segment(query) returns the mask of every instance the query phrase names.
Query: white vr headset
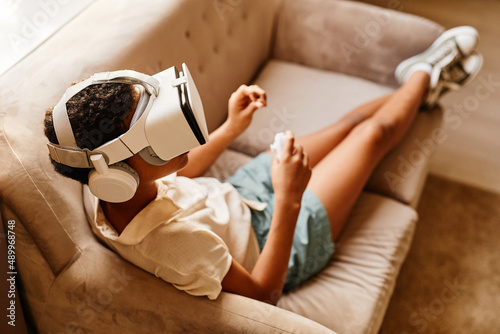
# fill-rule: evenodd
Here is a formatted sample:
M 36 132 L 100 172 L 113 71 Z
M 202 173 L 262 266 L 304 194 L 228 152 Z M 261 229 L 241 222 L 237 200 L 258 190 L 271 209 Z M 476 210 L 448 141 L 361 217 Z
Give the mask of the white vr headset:
M 64 95 L 53 110 L 53 125 L 59 144 L 48 143 L 50 156 L 54 161 L 71 167 L 92 169 L 89 173 L 89 188 L 94 195 L 103 200 L 110 202 L 125 202 L 133 197 L 139 183 L 139 177 L 133 169 L 122 161 L 137 153 L 147 162 L 153 165 L 160 165 L 175 157 L 207 142 L 208 132 L 202 102 L 186 64 L 182 64 L 182 73 L 173 67 L 151 76 L 129 70 L 98 73 L 88 79 L 68 88 Z M 92 150 L 82 149 L 77 146 L 67 112 L 66 103 L 79 92 L 89 86 L 104 83 L 124 83 L 136 85 L 142 92 L 128 131 L 116 138 Z

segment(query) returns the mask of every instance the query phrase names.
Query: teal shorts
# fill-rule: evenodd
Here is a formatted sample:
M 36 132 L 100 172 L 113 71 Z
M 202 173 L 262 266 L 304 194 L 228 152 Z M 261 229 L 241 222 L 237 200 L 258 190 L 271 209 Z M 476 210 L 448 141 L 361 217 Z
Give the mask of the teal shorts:
M 302 197 L 301 208 L 296 225 L 286 279 L 283 291 L 289 291 L 295 289 L 326 266 L 334 252 L 334 244 L 331 239 L 331 231 L 327 213 L 323 205 L 314 193 L 307 188 Z M 247 199 L 267 203 L 267 208 L 262 211 L 252 210 L 252 224 L 261 252 L 267 239 L 271 224 L 274 206 L 274 193 L 272 185 L 270 172 L 273 156 L 266 153 L 262 153 L 247 164 L 239 168 L 236 173 L 226 181 L 233 185 L 242 196 Z

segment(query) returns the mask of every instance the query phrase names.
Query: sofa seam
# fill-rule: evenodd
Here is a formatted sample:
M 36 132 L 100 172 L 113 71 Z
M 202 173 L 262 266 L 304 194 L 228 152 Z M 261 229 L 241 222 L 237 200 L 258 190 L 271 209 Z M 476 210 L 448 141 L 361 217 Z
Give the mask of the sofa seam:
M 233 311 L 221 307 L 217 307 L 216 305 L 212 305 L 210 306 L 216 308 L 225 312 L 231 313 L 233 315 L 244 318 L 253 322 L 258 323 L 267 327 L 275 329 L 285 333 L 293 334 L 294 332 L 280 328 L 271 324 L 270 324 L 254 319 L 242 314 L 233 312 Z M 296 315 L 301 316 L 295 313 L 293 313 Z M 276 306 L 271 306 L 274 307 L 279 308 Z M 312 319 L 307 319 L 310 320 Z

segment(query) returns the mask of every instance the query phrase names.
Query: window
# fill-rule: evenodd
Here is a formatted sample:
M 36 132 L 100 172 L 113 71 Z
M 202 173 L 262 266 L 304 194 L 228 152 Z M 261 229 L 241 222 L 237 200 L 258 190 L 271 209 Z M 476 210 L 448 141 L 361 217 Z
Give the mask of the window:
M 1 75 L 40 45 L 58 30 L 76 16 L 94 0 L 37 0 L 33 1 L 15 0 L 0 0 L 0 75 Z

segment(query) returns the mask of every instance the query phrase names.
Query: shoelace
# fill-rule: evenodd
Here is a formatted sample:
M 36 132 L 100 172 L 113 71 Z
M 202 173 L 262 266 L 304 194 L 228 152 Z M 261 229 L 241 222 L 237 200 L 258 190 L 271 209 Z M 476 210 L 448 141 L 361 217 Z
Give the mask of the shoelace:
M 447 41 L 444 44 L 440 45 L 438 49 L 432 52 L 432 54 L 425 60 L 428 62 L 432 65 L 434 66 L 435 65 L 444 58 L 449 55 L 455 51 L 458 51 L 456 44 L 454 40 L 451 39 Z
M 443 69 L 441 73 L 441 77 L 444 82 L 446 86 L 452 89 L 458 89 L 460 86 L 470 75 L 469 73 L 465 71 L 460 61 L 452 66 Z

